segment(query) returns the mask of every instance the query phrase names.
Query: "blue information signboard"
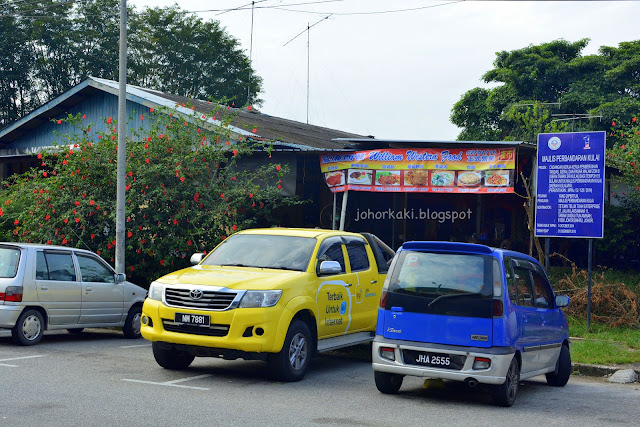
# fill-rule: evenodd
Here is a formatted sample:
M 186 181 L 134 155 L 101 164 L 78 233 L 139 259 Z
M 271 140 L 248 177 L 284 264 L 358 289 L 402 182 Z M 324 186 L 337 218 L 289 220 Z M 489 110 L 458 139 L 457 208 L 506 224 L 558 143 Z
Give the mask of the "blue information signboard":
M 543 237 L 602 238 L 604 224 L 605 132 L 578 132 L 572 133 L 538 134 L 536 197 L 536 213 L 535 236 Z

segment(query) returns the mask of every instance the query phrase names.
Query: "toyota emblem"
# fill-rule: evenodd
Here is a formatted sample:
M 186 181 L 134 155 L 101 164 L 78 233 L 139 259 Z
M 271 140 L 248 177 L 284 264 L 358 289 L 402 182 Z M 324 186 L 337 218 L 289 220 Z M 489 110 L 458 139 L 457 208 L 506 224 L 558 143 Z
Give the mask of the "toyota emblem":
M 203 291 L 199 289 L 195 289 L 190 291 L 190 298 L 194 300 L 198 300 L 202 298 L 203 296 Z

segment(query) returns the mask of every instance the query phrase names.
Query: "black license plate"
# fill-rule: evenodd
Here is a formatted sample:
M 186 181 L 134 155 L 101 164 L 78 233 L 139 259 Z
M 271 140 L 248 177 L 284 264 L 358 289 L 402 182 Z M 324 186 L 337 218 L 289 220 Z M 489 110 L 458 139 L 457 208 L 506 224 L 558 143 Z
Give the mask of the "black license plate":
M 409 350 L 404 350 L 403 353 L 405 363 L 415 365 L 447 369 L 461 370 L 463 368 L 466 357 L 459 355 L 453 355 L 442 353 L 434 353 Z
M 210 326 L 210 315 L 204 315 L 185 313 L 175 313 L 175 322 L 182 324 L 198 326 Z

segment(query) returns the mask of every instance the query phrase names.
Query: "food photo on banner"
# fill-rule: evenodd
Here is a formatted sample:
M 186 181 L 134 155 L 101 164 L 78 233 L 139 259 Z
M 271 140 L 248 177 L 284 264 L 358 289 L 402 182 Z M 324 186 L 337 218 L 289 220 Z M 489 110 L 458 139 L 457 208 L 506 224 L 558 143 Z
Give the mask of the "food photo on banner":
M 448 149 L 424 148 L 422 149 L 395 149 L 360 151 L 342 154 L 320 155 L 321 169 L 324 174 L 325 182 L 333 193 L 349 190 L 379 192 L 422 192 L 445 193 L 514 193 L 515 148 Z

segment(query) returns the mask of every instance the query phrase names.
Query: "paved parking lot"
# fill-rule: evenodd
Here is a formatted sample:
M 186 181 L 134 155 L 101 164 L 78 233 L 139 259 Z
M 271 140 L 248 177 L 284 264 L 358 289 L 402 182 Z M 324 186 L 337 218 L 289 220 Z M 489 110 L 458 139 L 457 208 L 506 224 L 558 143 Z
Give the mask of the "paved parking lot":
M 338 353 L 318 357 L 304 380 L 298 383 L 281 383 L 270 381 L 266 374 L 266 364 L 255 361 L 229 361 L 198 357 L 187 371 L 177 372 L 162 369 L 153 360 L 150 343 L 143 340 L 125 340 L 120 331 L 94 329 L 75 335 L 62 331 L 47 332 L 41 344 L 31 347 L 14 346 L 7 331 L 0 332 L 0 426 L 137 425 L 301 426 L 308 425 L 380 426 L 399 425 L 415 426 L 436 425 L 584 425 L 637 424 L 640 385 L 612 385 L 596 379 L 573 377 L 565 388 L 548 388 L 543 378 L 525 382 L 514 408 L 499 408 L 492 406 L 485 389 L 470 391 L 455 384 L 431 384 L 426 389 L 423 380 L 407 377 L 399 396 L 382 395 L 375 387 L 370 362 Z

